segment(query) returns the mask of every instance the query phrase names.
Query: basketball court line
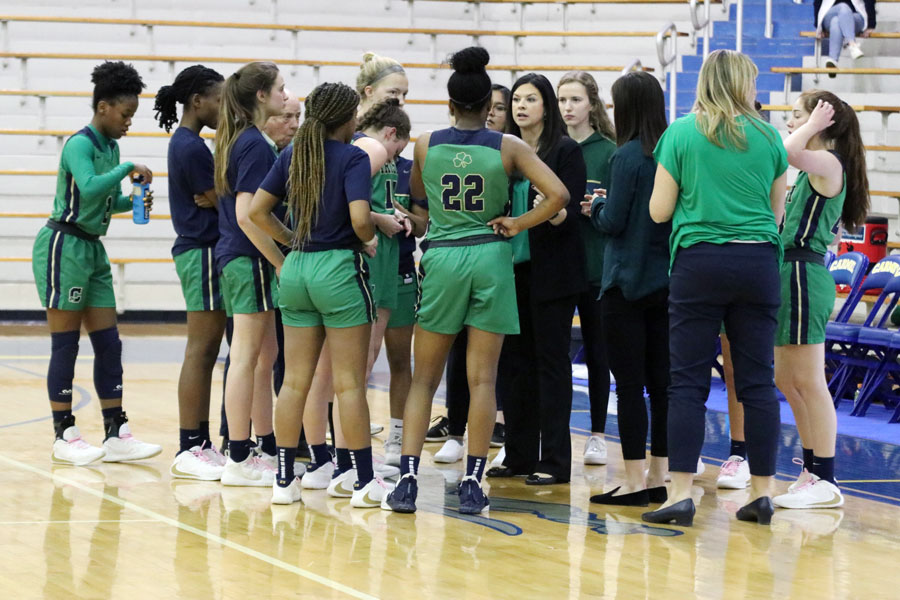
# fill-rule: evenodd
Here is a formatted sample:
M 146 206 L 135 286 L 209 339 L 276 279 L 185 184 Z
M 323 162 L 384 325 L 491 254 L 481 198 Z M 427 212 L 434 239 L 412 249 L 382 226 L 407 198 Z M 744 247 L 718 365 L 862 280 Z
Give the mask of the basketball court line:
M 275 558 L 224 538 L 165 516 L 126 500 L 112 496 L 75 481 L 21 462 L 0 454 L 0 461 L 8 465 L 40 476 L 50 480 L 55 480 L 78 489 L 102 500 L 110 502 L 148 517 L 150 521 L 159 522 L 199 536 L 213 542 L 309 580 L 351 597 L 366 600 L 377 600 L 377 597 L 365 593 L 330 579 Z

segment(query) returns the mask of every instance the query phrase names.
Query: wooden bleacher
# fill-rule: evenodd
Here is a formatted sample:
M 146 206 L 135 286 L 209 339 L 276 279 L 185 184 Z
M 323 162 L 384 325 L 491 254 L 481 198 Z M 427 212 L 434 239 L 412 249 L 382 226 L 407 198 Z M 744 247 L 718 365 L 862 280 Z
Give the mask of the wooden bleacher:
M 462 35 L 475 37 L 490 36 L 519 38 L 524 37 L 656 37 L 657 31 L 570 31 L 548 30 L 487 30 L 399 27 L 328 26 L 322 25 L 272 23 L 226 22 L 125 18 L 87 18 L 66 16 L 0 15 L 0 22 L 74 23 L 79 24 L 100 24 L 157 27 L 185 27 L 239 29 L 298 32 L 373 33 L 420 35 Z M 661 0 L 627 0 L 627 3 L 656 3 Z M 678 32 L 678 37 L 689 37 L 689 32 Z M 674 3 L 684 0 L 665 0 Z

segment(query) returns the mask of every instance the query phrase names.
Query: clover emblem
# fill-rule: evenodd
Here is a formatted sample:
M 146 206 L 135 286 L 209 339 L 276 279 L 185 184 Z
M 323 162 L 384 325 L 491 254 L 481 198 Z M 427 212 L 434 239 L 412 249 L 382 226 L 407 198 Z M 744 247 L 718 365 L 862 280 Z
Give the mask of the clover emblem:
M 456 154 L 453 160 L 454 166 L 458 168 L 466 168 L 473 161 L 472 156 L 464 152 L 460 152 Z

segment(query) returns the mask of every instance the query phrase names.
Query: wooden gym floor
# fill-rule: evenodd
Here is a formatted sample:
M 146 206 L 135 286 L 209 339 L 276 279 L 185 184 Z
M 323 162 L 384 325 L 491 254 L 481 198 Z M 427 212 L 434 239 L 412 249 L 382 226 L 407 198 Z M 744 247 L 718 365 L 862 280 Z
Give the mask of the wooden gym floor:
M 184 344 L 180 327 L 124 328 L 126 407 L 137 437 L 165 445 L 163 454 L 142 464 L 62 467 L 50 463 L 51 432 L 44 381 L 50 341 L 41 328 L 2 328 L 0 335 L 0 473 L 0 549 L 5 557 L 0 574 L 0 598 L 45 598 L 418 598 L 836 598 L 898 598 L 897 558 L 900 554 L 899 446 L 883 443 L 867 453 L 867 440 L 856 438 L 845 444 L 856 451 L 839 457 L 845 473 L 859 466 L 856 487 L 841 510 L 777 512 L 771 528 L 738 522 L 732 515 L 747 497 L 746 491 L 716 491 L 714 462 L 728 452 L 717 427 L 724 415 L 712 412 L 704 454 L 710 465 L 693 490 L 699 508 L 694 528 L 645 526 L 639 519 L 644 509 L 592 506 L 587 498 L 616 482 L 621 474 L 620 446 L 610 442 L 610 465 L 584 468 L 580 460 L 585 430 L 573 425 L 573 478 L 571 486 L 527 487 L 520 479 L 489 482 L 492 508 L 487 516 L 463 517 L 455 509 L 454 489 L 465 463 L 436 467 L 430 457 L 441 445 L 425 445 L 418 513 L 399 516 L 379 510 L 350 509 L 348 500 L 329 499 L 323 491 L 303 491 L 303 505 L 271 507 L 269 490 L 172 479 L 167 471 L 177 446 L 176 386 Z M 90 346 L 83 341 L 76 371 L 75 399 L 79 428 L 92 444 L 102 441 L 101 421 L 92 386 Z M 381 360 L 370 395 L 374 422 L 387 423 L 386 372 Z M 585 392 L 577 389 L 573 423 L 585 423 Z M 221 368 L 214 378 L 213 425 L 216 429 Z M 782 449 L 779 470 L 785 480 L 791 475 L 789 454 Z M 434 413 L 444 412 L 439 398 Z

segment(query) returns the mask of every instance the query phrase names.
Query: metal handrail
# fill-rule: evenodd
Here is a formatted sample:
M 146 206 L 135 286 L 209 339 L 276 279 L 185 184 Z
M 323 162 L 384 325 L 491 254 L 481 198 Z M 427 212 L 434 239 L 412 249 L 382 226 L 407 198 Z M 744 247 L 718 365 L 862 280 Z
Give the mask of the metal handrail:
M 764 34 L 765 38 L 771 39 L 773 36 L 773 11 L 772 0 L 766 0 L 766 5 L 765 9 L 766 17 Z
M 703 0 L 704 12 L 704 20 L 701 22 L 697 14 L 697 10 L 699 5 L 699 0 L 690 0 L 690 15 L 693 28 L 692 37 L 692 46 L 696 46 L 697 31 L 703 30 L 704 49 L 703 52 L 704 61 L 709 54 L 709 40 L 712 28 L 710 13 L 710 0 Z
M 668 66 L 669 68 L 670 83 L 669 90 L 669 122 L 674 121 L 676 117 L 677 75 L 677 29 L 674 23 L 670 22 L 661 30 L 657 33 L 656 37 L 657 55 L 659 59 L 661 67 L 661 73 L 665 73 Z M 667 48 L 666 39 L 671 40 L 670 48 Z
M 643 69 L 642 63 L 640 59 L 634 59 L 633 61 L 623 68 L 620 75 L 624 75 L 630 72 L 635 71 L 639 71 Z
M 738 52 L 742 52 L 743 31 L 743 0 L 737 0 L 736 33 L 736 49 Z

